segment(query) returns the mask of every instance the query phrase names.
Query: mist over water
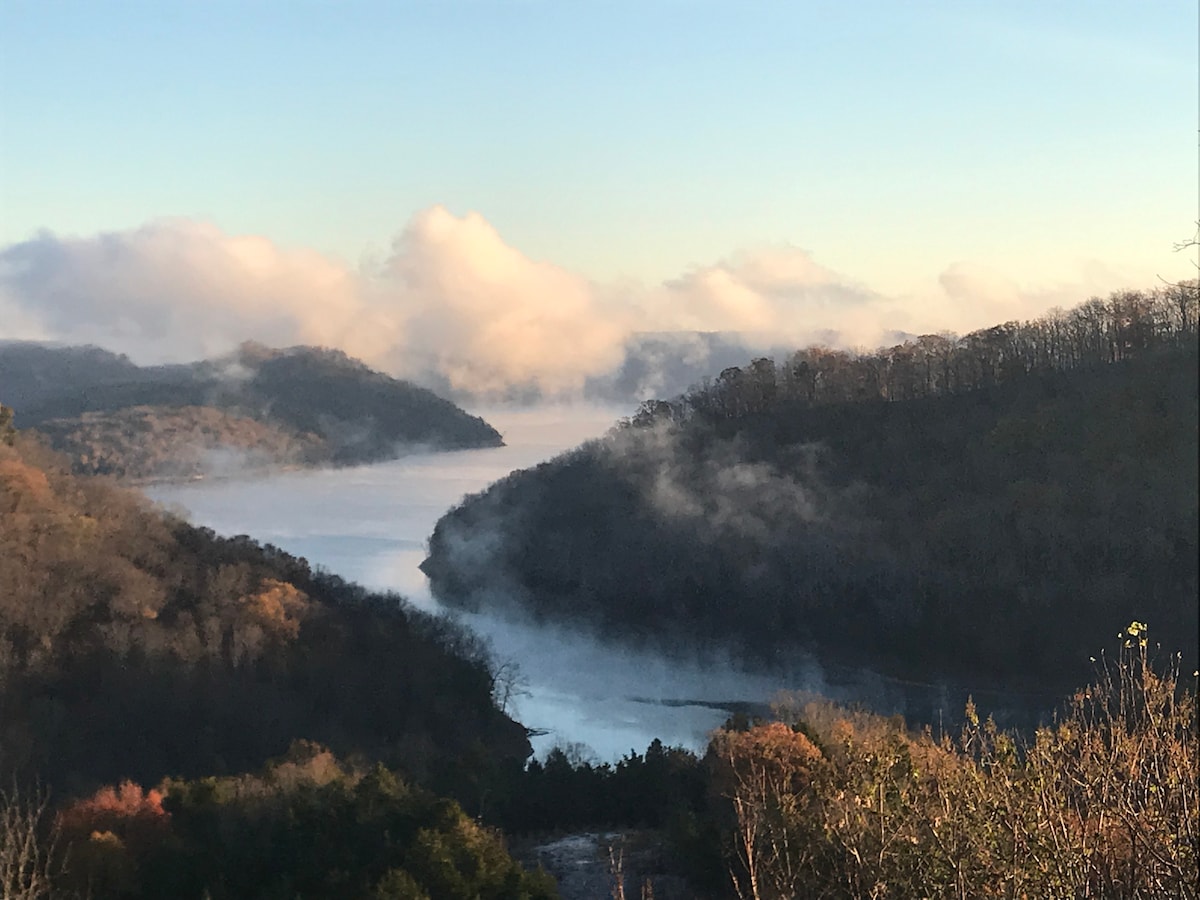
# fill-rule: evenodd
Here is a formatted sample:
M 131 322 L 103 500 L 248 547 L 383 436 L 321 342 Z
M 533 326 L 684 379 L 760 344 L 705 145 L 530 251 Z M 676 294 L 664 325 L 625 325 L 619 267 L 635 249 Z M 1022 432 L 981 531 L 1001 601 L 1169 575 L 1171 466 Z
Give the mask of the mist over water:
M 559 406 L 532 409 L 476 411 L 501 431 L 507 444 L 502 448 L 416 454 L 383 464 L 312 472 L 287 472 L 251 479 L 229 479 L 158 485 L 145 489 L 153 499 L 184 514 L 190 521 L 225 535 L 247 534 L 369 588 L 396 590 L 421 609 L 440 610 L 418 565 L 425 557 L 427 539 L 440 515 L 467 494 L 477 492 L 515 469 L 531 467 L 604 432 L 630 410 L 615 407 Z M 656 654 L 603 645 L 577 632 L 489 615 L 452 613 L 490 641 L 496 659 L 517 662 L 522 682 L 509 710 L 529 728 L 547 732 L 532 739 L 539 756 L 555 744 L 583 744 L 602 761 L 614 761 L 633 750 L 641 753 L 653 738 L 697 749 L 729 713 L 704 703 L 767 702 L 783 685 L 776 679 L 741 674 L 729 665 L 712 661 L 665 659 Z

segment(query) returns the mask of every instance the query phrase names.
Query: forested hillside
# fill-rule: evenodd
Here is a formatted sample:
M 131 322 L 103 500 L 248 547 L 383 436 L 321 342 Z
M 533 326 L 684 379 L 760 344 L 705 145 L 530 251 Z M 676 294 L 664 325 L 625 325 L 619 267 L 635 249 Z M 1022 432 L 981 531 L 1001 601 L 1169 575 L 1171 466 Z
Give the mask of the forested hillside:
M 55 818 L 64 849 L 47 859 L 57 897 L 87 896 L 131 900 L 248 900 L 289 897 L 419 900 L 478 900 L 550 900 L 557 896 L 552 878 L 544 873 L 524 871 L 507 853 L 503 835 L 470 819 L 458 805 L 379 765 L 366 769 L 350 766 L 321 746 L 301 741 L 259 772 L 189 780 L 169 779 L 150 791 L 130 781 L 69 803 Z
M 1009 323 L 959 338 L 935 335 L 860 357 L 817 347 L 731 369 L 675 400 L 650 402 L 612 434 L 529 471 L 515 473 L 448 513 L 437 525 L 424 568 L 442 599 L 461 604 L 514 600 L 535 613 L 638 640 L 732 644 L 748 656 L 769 661 L 793 648 L 906 677 L 1071 688 L 1089 675 L 1089 659 L 1123 623 L 1140 617 L 1194 665 L 1197 627 L 1197 422 L 1196 289 L 1188 286 L 1123 293 L 1029 322 Z
M 331 463 L 332 455 L 328 444 L 312 432 L 298 432 L 243 416 L 236 416 L 210 406 L 157 407 L 137 406 L 106 412 L 86 412 L 76 418 L 44 420 L 36 431 L 69 459 L 76 474 L 104 474 L 126 479 L 183 479 L 278 467 L 303 467 Z
M 185 365 L 138 367 L 126 359 L 93 347 L 56 347 L 24 343 L 0 344 L 0 395 L 16 412 L 18 426 L 40 430 L 55 448 L 66 454 L 78 474 L 106 474 L 133 479 L 172 478 L 223 473 L 237 467 L 360 463 L 392 458 L 408 448 L 454 449 L 501 445 L 501 437 L 491 426 L 425 389 L 372 370 L 338 351 L 304 347 L 276 350 L 248 343 L 227 357 Z
M 127 777 L 149 785 L 163 777 L 220 774 L 255 768 L 301 738 L 325 743 L 336 752 L 401 765 L 415 777 L 428 780 L 487 746 L 488 758 L 523 760 L 530 750 L 523 728 L 498 712 L 491 699 L 492 677 L 486 653 L 473 637 L 450 623 L 412 609 L 395 596 L 374 595 L 248 537 L 224 539 L 163 515 L 138 495 L 68 474 L 50 455 L 9 427 L 0 455 L 0 769 L 37 775 L 63 793 Z

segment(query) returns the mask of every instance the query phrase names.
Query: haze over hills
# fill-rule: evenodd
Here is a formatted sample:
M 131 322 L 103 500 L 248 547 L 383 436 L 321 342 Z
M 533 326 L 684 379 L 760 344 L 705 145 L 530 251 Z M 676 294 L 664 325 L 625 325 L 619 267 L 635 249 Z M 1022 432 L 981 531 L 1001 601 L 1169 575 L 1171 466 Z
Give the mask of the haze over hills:
M 339 351 L 307 347 L 278 350 L 247 342 L 227 356 L 193 363 L 140 367 L 123 357 L 95 347 L 62 347 L 23 342 L 0 343 L 0 391 L 16 413 L 18 426 L 36 428 L 55 448 L 67 454 L 76 472 L 141 479 L 216 474 L 236 468 L 360 463 L 392 458 L 410 448 L 458 449 L 501 445 L 502 439 L 492 426 L 423 388 L 379 373 Z
M 996 849 L 993 811 L 1003 803 L 1032 842 L 1058 819 L 1088 825 L 1133 795 L 1164 797 L 1162 816 L 1136 818 L 1140 844 L 1165 851 L 1139 882 L 1194 884 L 1193 858 L 1172 843 L 1194 795 L 1194 717 L 1185 688 L 1165 730 L 1138 717 L 1117 758 L 1151 759 L 1147 776 L 1113 799 L 1074 741 L 1108 741 L 1108 722 L 1080 700 L 1061 728 L 1041 733 L 1028 767 L 1006 750 L 1015 738 L 968 718 L 960 743 L 905 729 L 904 723 L 812 702 L 781 707 L 784 721 L 766 725 L 739 714 L 713 735 L 705 757 L 657 743 L 612 765 L 595 765 L 567 747 L 522 766 L 529 743 L 495 705 L 501 675 L 468 633 L 386 596 L 373 596 L 250 538 L 223 539 L 175 521 L 97 480 L 73 478 L 8 423 L 0 416 L 0 627 L 0 745 L 9 764 L 48 777 L 65 798 L 54 818 L 70 851 L 58 885 L 88 885 L 96 896 L 554 897 L 549 879 L 513 863 L 498 831 L 653 827 L 650 868 L 657 896 L 724 896 L 749 863 L 737 855 L 748 814 L 785 829 L 800 853 L 827 854 L 800 869 L 804 882 L 833 885 L 908 884 L 951 883 L 941 867 L 967 859 L 982 884 L 1017 876 L 1037 896 L 1053 877 Z M 733 636 L 759 660 L 799 644 L 910 676 L 1036 677 L 1044 689 L 1073 678 L 1078 651 L 1110 646 L 1113 617 L 1148 619 L 1165 646 L 1196 629 L 1196 294 L 1190 289 L 1116 295 L 1046 319 L 1000 326 L 955 340 L 934 335 L 861 357 L 816 347 L 727 369 L 679 398 L 649 402 L 605 439 L 507 479 L 446 517 L 431 545 L 434 581 L 467 602 L 510 594 L 549 616 L 642 641 L 650 634 L 704 643 Z M 886 848 L 874 853 L 884 874 L 858 877 L 843 846 L 871 847 L 880 822 L 904 836 L 902 859 Z M 1119 846 L 1103 845 L 1088 865 L 1133 873 Z M 152 791 L 130 782 L 87 793 L 97 782 L 132 774 L 148 786 L 169 773 Z M 746 795 L 763 766 L 787 776 Z M 571 898 L 596 896 L 607 882 L 601 874 Z M 910 855 L 938 871 L 905 874 Z M 935 817 L 946 807 L 966 811 L 948 825 Z M 1176 681 L 1143 683 L 1173 698 Z M 1145 631 L 1133 620 L 1125 647 Z M 800 810 L 775 824 L 774 809 Z M 1047 782 L 1052 804 L 1032 791 Z
M 515 602 L 540 616 L 573 622 L 636 641 L 729 643 L 759 661 L 796 648 L 909 678 L 972 678 L 989 684 L 1039 683 L 1068 689 L 1087 676 L 1088 662 L 1109 633 L 1134 617 L 1152 621 L 1193 662 L 1197 621 L 1197 440 L 1196 299 L 1194 287 L 1182 286 L 1092 300 L 1069 312 L 974 332 L 958 340 L 936 335 L 860 356 L 816 348 L 727 369 L 710 382 L 674 399 L 647 402 L 626 426 L 551 462 L 510 476 L 451 511 L 438 523 L 424 567 L 438 596 L 454 604 Z
M 589 377 L 581 388 L 583 397 L 591 401 L 610 403 L 636 403 L 649 399 L 679 395 L 730 367 L 743 365 L 749 358 L 763 356 L 783 358 L 797 346 L 780 338 L 730 331 L 664 331 L 635 333 L 624 342 L 621 364 L 610 372 Z M 832 329 L 817 330 L 808 336 L 810 345 L 838 347 L 845 345 L 845 336 Z M 915 338 L 915 334 L 889 330 L 879 334 L 880 341 L 889 345 Z
M 698 260 L 661 281 L 598 283 L 568 267 L 528 255 L 479 212 L 457 213 L 439 204 L 415 213 L 378 258 L 357 266 L 313 252 L 295 252 L 263 236 L 228 232 L 212 222 L 172 219 L 91 235 L 60 235 L 47 231 L 0 249 L 0 335 L 99 345 L 127 355 L 139 364 L 178 363 L 228 353 L 248 338 L 270 346 L 314 345 L 336 348 L 384 373 L 414 381 L 460 403 L 530 400 L 570 400 L 585 394 L 616 399 L 668 396 L 726 365 L 722 347 L 739 344 L 752 356 L 821 343 L 836 349 L 888 346 L 911 336 L 951 329 L 963 333 L 996 321 L 1023 319 L 1095 294 L 1142 284 L 1147 279 L 1091 261 L 1056 278 L 1025 282 L 1015 274 L 951 256 L 913 287 L 875 285 L 863 272 L 837 271 L 801 245 L 786 240 L 731 249 L 718 259 Z M 678 360 L 667 359 L 662 379 L 656 375 L 666 335 L 671 357 L 694 362 L 687 372 L 672 373 Z

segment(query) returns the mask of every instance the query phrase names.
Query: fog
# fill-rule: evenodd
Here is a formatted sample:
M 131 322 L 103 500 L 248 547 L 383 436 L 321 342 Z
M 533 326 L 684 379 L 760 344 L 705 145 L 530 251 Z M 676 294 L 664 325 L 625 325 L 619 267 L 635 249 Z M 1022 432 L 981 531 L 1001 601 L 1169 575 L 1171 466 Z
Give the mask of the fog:
M 506 447 L 444 453 L 421 453 L 378 465 L 312 472 L 288 472 L 251 480 L 228 479 L 153 486 L 146 493 L 194 522 L 226 535 L 248 534 L 370 588 L 396 590 L 424 609 L 439 609 L 418 566 L 425 554 L 425 542 L 439 516 L 466 494 L 476 492 L 512 470 L 532 466 L 605 431 L 629 409 L 610 407 L 561 406 L 519 411 L 475 410 L 505 434 Z M 654 654 L 601 645 L 578 633 L 488 615 L 454 614 L 489 640 L 498 662 L 517 662 L 522 682 L 509 710 L 536 734 L 532 741 L 539 755 L 554 745 L 583 745 L 601 761 L 614 761 L 633 750 L 641 753 L 653 738 L 697 749 L 729 713 L 719 706 L 735 700 L 766 704 L 783 685 L 778 679 L 741 674 L 729 666 L 706 661 L 666 660 Z M 805 687 L 821 686 L 815 669 L 802 675 Z

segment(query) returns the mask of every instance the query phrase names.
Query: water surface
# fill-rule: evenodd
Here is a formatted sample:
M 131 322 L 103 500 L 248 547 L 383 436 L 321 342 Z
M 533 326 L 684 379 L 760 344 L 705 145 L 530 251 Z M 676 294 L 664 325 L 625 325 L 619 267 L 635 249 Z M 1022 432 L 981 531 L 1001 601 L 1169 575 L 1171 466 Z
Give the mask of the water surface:
M 312 472 L 288 472 L 250 479 L 222 479 L 146 488 L 152 498 L 225 535 L 247 534 L 369 588 L 397 590 L 420 608 L 440 610 L 419 567 L 435 522 L 449 507 L 515 469 L 533 466 L 604 432 L 628 410 L 590 407 L 561 407 L 532 410 L 479 412 L 505 435 L 505 447 L 440 453 L 420 453 L 382 464 Z M 641 752 L 655 736 L 669 744 L 701 749 L 708 733 L 728 716 L 719 705 L 728 701 L 767 702 L 781 685 L 776 680 L 739 674 L 726 665 L 665 659 L 651 653 L 606 646 L 572 631 L 483 615 L 456 614 L 490 641 L 496 659 L 517 663 L 521 681 L 511 712 L 537 734 L 533 740 L 539 754 L 556 745 L 584 745 L 573 749 L 611 762 L 634 750 Z

